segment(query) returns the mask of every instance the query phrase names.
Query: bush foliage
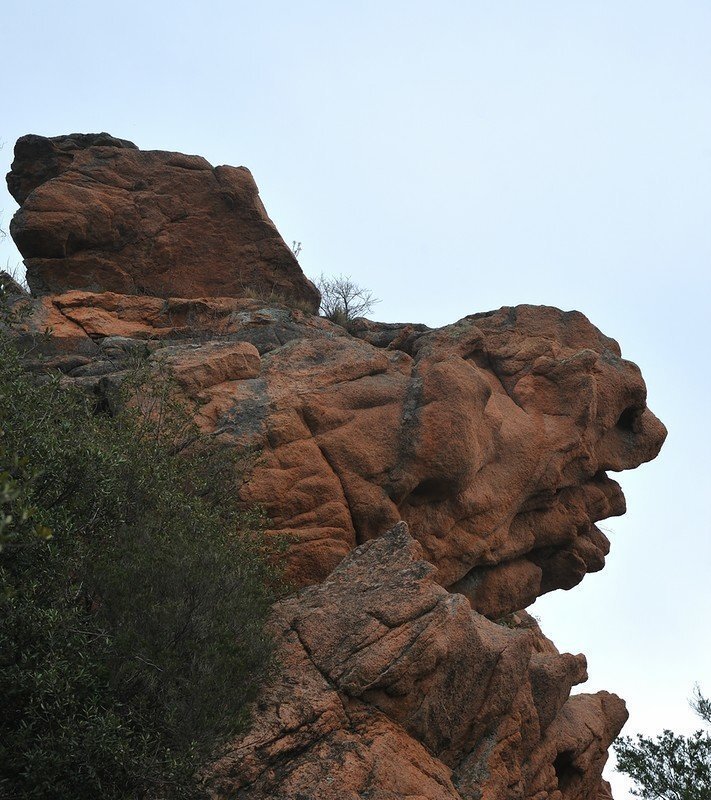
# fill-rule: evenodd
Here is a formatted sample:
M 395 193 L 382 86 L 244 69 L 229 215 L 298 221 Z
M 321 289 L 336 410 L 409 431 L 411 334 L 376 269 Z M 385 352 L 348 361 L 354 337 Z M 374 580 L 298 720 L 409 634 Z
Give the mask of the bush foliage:
M 618 770 L 629 776 L 637 785 L 632 794 L 646 800 L 707 800 L 711 795 L 711 736 L 707 731 L 699 730 L 689 736 L 682 736 L 667 729 L 654 738 L 638 734 L 635 740 L 624 736 L 615 743 Z M 701 719 L 711 725 L 711 702 L 697 686 L 691 705 Z
M 262 538 L 260 515 L 242 513 L 235 502 L 235 459 L 198 435 L 164 376 L 140 381 L 145 402 L 126 405 L 115 415 L 98 412 L 93 398 L 64 386 L 59 378 L 28 375 L 7 336 L 0 333 L 0 795 L 4 798 L 182 798 L 202 796 L 196 772 L 226 738 L 243 731 L 248 721 L 246 707 L 270 669 L 272 649 L 263 625 L 279 581 Z

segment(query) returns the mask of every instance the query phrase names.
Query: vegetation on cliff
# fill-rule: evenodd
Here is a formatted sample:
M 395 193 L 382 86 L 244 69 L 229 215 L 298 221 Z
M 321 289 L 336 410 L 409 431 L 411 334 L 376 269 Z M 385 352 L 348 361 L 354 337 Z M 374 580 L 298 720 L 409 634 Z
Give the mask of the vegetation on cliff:
M 711 736 L 707 731 L 699 730 L 689 736 L 678 735 L 667 729 L 654 738 L 638 735 L 634 740 L 630 737 L 623 737 L 614 744 L 617 757 L 618 769 L 634 780 L 636 787 L 632 792 L 635 796 L 649 800 L 707 800 L 711 795 Z M 706 724 L 711 725 L 711 702 L 697 686 L 691 706 Z
M 355 318 L 368 314 L 379 301 L 370 290 L 360 287 L 348 276 L 341 275 L 332 277 L 328 277 L 322 274 L 315 284 L 321 295 L 320 312 L 328 319 L 345 327 L 349 326 Z
M 64 386 L 60 378 L 28 374 L 7 336 L 0 333 L 0 795 L 9 798 L 177 798 L 201 796 L 196 771 L 226 738 L 246 728 L 248 703 L 270 668 L 272 647 L 263 625 L 279 581 L 261 537 L 259 515 L 241 512 L 234 501 L 235 459 L 199 437 L 179 403 L 173 402 L 166 377 L 153 378 L 146 393 L 145 374 L 140 378 L 144 400 L 112 416 L 98 411 L 92 397 Z

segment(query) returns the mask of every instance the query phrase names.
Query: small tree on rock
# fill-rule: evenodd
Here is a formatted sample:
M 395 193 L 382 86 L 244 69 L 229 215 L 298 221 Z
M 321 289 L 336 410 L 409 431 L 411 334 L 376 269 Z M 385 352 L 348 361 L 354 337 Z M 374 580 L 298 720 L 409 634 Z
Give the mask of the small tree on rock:
M 372 292 L 359 286 L 348 276 L 327 277 L 322 274 L 316 284 L 321 294 L 321 312 L 325 317 L 338 324 L 345 325 L 354 319 L 370 312 L 375 304 L 379 302 Z

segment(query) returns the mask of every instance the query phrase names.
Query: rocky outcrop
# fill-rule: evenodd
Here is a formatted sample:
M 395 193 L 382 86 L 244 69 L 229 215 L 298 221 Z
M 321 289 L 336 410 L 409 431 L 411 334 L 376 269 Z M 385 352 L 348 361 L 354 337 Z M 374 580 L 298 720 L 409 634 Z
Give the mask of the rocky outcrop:
M 34 294 L 54 294 L 71 289 L 180 297 L 227 296 L 232 297 L 259 296 L 299 305 L 315 312 L 319 307 L 319 293 L 301 271 L 295 257 L 267 215 L 250 172 L 245 167 L 213 166 L 200 157 L 160 151 L 140 151 L 132 143 L 103 134 L 75 134 L 63 137 L 25 136 L 18 140 L 7 187 L 21 206 L 11 222 L 11 233 L 26 262 L 28 282 Z
M 637 366 L 621 358 L 618 343 L 601 334 L 582 314 L 545 307 L 523 306 L 474 315 L 439 330 L 403 328 L 387 346 L 375 346 L 320 318 L 241 299 L 169 299 L 74 292 L 38 300 L 32 320 L 38 330 L 53 328 L 53 350 L 95 358 L 69 374 L 86 382 L 122 375 L 122 361 L 105 357 L 104 342 L 118 336 L 170 347 L 172 367 L 189 381 L 200 424 L 238 447 L 261 452 L 249 480 L 240 489 L 245 504 L 263 506 L 272 522 L 271 533 L 291 540 L 289 578 L 299 586 L 323 580 L 354 546 L 376 537 L 401 519 L 407 521 L 444 586 L 468 597 L 475 609 L 493 618 L 525 607 L 546 591 L 574 586 L 589 572 L 601 569 L 610 544 L 595 523 L 625 511 L 623 492 L 607 472 L 633 468 L 657 455 L 666 430 L 646 406 L 646 389 Z M 207 380 L 201 365 L 210 340 L 251 343 L 261 355 L 259 367 L 240 378 L 226 373 L 223 381 Z M 364 335 L 376 335 L 371 324 Z
M 220 290 L 221 258 L 215 253 L 190 273 L 204 296 L 181 292 L 184 263 L 165 253 L 164 273 L 151 260 L 133 262 L 124 248 L 111 253 L 105 275 L 127 274 L 143 262 L 151 292 L 142 295 L 97 279 L 102 291 L 52 291 L 42 274 L 77 275 L 91 248 L 63 254 L 52 267 L 28 260 L 37 296 L 17 295 L 10 301 L 25 308 L 15 331 L 34 369 L 51 371 L 95 394 L 100 407 L 110 409 L 121 384 L 138 362 L 150 370 L 167 370 L 202 430 L 249 457 L 250 470 L 234 490 L 246 506 L 261 506 L 270 520 L 268 533 L 287 541 L 288 580 L 303 592 L 275 607 L 272 624 L 280 647 L 282 672 L 259 700 L 253 730 L 208 771 L 214 797 L 315 797 L 600 800 L 611 797 L 600 776 L 609 745 L 626 718 L 623 701 L 606 693 L 570 696 L 571 687 L 585 679 L 584 658 L 559 654 L 524 609 L 545 592 L 575 586 L 585 574 L 602 568 L 610 544 L 596 523 L 626 510 L 622 491 L 608 473 L 629 469 L 657 456 L 667 431 L 646 406 L 646 389 L 637 366 L 622 358 L 619 346 L 580 314 L 541 306 L 520 306 L 471 316 L 443 328 L 356 320 L 348 330 L 293 305 L 294 296 L 268 299 Z M 95 236 L 82 194 L 68 188 L 87 176 L 86 191 L 103 191 L 119 172 L 110 165 L 99 182 L 96 160 L 149 176 L 187 172 L 201 186 L 212 168 L 179 166 L 172 155 L 86 140 L 70 146 L 64 138 L 12 171 L 27 177 L 17 191 L 26 195 L 12 231 L 31 249 L 82 226 Z M 126 237 L 143 246 L 156 238 L 143 223 L 164 207 L 153 182 L 140 219 L 126 217 Z M 58 191 L 67 200 L 63 218 L 31 210 Z M 175 292 L 149 282 L 175 272 Z M 247 228 L 237 229 L 233 247 L 251 244 Z M 292 281 L 289 267 L 273 279 Z
M 28 294 L 25 289 L 12 275 L 5 271 L 0 270 L 0 295 L 3 296 L 16 295 L 23 296 Z
M 587 678 L 584 656 L 561 655 L 541 633 L 535 621 L 523 611 L 501 626 L 472 611 L 464 596 L 449 593 L 435 582 L 435 568 L 422 559 L 422 551 L 402 522 L 380 538 L 356 548 L 324 582 L 275 607 L 272 623 L 279 642 L 280 675 L 257 700 L 253 729 L 233 745 L 207 772 L 206 781 L 215 800 L 237 796 L 249 800 L 317 798 L 324 800 L 347 798 L 442 800 L 490 800 L 536 798 L 599 800 L 604 790 L 600 775 L 608 747 L 628 717 L 621 699 L 606 693 L 569 697 L 571 687 Z

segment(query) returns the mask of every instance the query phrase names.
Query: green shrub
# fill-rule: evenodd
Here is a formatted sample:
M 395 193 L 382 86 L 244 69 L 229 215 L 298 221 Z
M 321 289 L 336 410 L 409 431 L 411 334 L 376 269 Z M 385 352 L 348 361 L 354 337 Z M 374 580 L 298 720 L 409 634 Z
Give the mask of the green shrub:
M 614 746 L 617 762 L 617 769 L 632 779 L 636 785 L 631 791 L 632 795 L 649 800 L 707 800 L 711 795 L 711 736 L 708 731 L 698 730 L 690 736 L 678 735 L 666 728 L 662 733 L 652 738 L 638 734 L 635 739 L 623 737 L 617 740 Z M 691 703 L 692 707 L 705 724 L 711 725 L 711 700 L 701 693 L 701 689 L 697 685 Z
M 190 411 L 173 398 L 169 379 L 144 372 L 126 388 L 142 398 L 111 416 L 97 412 L 94 399 L 64 386 L 58 377 L 38 379 L 25 371 L 7 336 L 0 332 L 0 737 L 0 796 L 4 798 L 177 798 L 202 796 L 196 772 L 227 738 L 245 730 L 248 704 L 271 669 L 272 647 L 263 625 L 279 582 L 261 532 L 260 515 L 241 512 L 235 498 L 235 459 L 192 428 Z

